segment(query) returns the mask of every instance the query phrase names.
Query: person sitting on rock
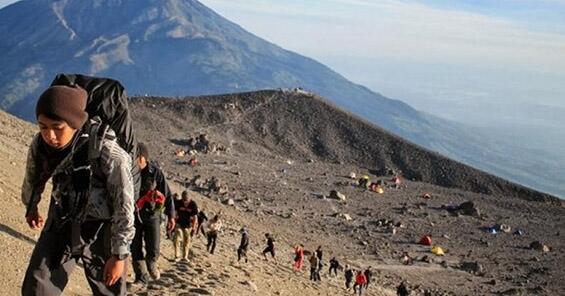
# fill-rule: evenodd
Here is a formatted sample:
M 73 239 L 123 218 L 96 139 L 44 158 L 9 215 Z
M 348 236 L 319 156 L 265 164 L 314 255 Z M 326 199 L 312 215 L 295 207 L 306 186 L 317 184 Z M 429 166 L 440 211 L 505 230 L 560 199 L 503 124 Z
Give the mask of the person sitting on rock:
M 403 252 L 402 257 L 401 255 L 400 261 L 405 265 L 411 265 L 413 264 L 413 260 L 412 257 L 407 253 L 409 252 Z

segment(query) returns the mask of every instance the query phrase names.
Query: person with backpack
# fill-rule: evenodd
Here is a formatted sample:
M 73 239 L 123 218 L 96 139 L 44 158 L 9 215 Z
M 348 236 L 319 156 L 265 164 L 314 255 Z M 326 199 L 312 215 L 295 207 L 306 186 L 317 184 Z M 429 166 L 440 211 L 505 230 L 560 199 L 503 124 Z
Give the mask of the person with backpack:
M 187 262 L 192 238 L 197 228 L 197 221 L 196 217 L 198 212 L 198 204 L 189 196 L 188 191 L 183 191 L 181 195 L 181 199 L 177 204 L 175 208 L 177 217 L 176 222 L 174 241 L 175 257 L 175 261 L 180 261 L 181 259 Z M 181 256 L 181 249 L 182 251 L 182 259 Z
M 360 269 L 357 273 L 354 286 L 353 288 L 354 290 L 354 294 L 358 292 L 359 295 L 362 295 L 364 288 L 367 282 L 367 280 L 364 274 Z
M 208 221 L 205 226 L 206 231 L 207 243 L 207 250 L 211 253 L 209 254 L 214 254 L 217 242 L 217 239 L 222 226 L 222 222 L 219 214 L 216 214 L 213 218 Z
M 412 293 L 411 292 L 407 284 L 403 281 L 397 288 L 397 296 L 408 296 Z
M 303 245 L 298 245 L 296 246 L 295 247 L 295 253 L 294 264 L 293 266 L 295 271 L 300 271 L 302 268 L 304 261 L 304 249 Z
M 237 250 L 238 259 L 238 263 L 242 258 L 245 258 L 245 263 L 248 263 L 247 250 L 248 252 L 249 242 L 249 237 L 247 227 L 242 227 L 240 230 L 241 235 L 241 239 L 240 244 Z
M 77 262 L 81 259 L 87 280 L 94 295 L 125 295 L 128 258 L 130 254 L 129 248 L 134 235 L 134 201 L 135 195 L 133 159 L 128 150 L 134 146 L 120 146 L 132 139 L 124 139 L 122 134 L 110 127 L 113 114 L 106 114 L 103 121 L 99 114 L 87 112 L 91 98 L 100 98 L 99 105 L 114 103 L 113 99 L 127 101 L 123 98 L 98 97 L 77 84 L 58 82 L 59 75 L 52 85 L 41 94 L 36 106 L 36 115 L 39 131 L 33 138 L 28 151 L 26 170 L 21 192 L 22 201 L 27 207 L 25 218 L 29 227 L 35 230 L 42 229 L 28 264 L 21 290 L 21 295 L 58 295 L 62 293 Z M 46 222 L 37 208 L 48 179 L 52 179 L 52 191 Z M 84 77 L 104 91 L 113 87 L 122 91 L 118 81 Z M 124 122 L 130 123 L 127 104 L 121 109 Z M 99 84 L 101 80 L 108 84 L 104 85 Z M 113 94 L 123 94 L 119 91 Z
M 330 265 L 329 270 L 329 274 L 331 277 L 333 271 L 334 276 L 337 276 L 337 271 L 340 266 L 340 265 L 336 257 L 334 257 L 329 261 Z
M 154 162 L 150 161 L 149 151 L 147 146 L 143 143 L 138 143 L 138 148 L 137 163 L 141 171 L 141 181 L 140 196 L 143 197 L 151 190 L 151 184 L 155 184 L 157 190 L 163 194 L 165 198 L 163 207 L 147 208 L 138 211 L 135 222 L 135 235 L 131 245 L 132 261 L 133 268 L 135 275 L 135 280 L 134 284 L 144 286 L 149 283 L 150 277 L 156 280 L 160 278 L 160 273 L 157 262 L 160 252 L 160 235 L 161 215 L 163 210 L 168 218 L 167 231 L 173 230 L 175 226 L 175 210 L 172 195 L 163 172 Z
M 349 265 L 346 265 L 344 274 L 345 280 L 345 285 L 347 292 L 351 288 L 351 284 L 353 279 L 354 273 L 354 272 Z
M 267 241 L 267 246 L 263 251 L 262 253 L 266 261 L 267 259 L 268 261 L 266 254 L 269 253 L 270 253 L 276 264 L 277 261 L 275 255 L 275 247 L 274 242 L 275 242 L 273 238 L 270 233 L 265 233 L 265 237 Z

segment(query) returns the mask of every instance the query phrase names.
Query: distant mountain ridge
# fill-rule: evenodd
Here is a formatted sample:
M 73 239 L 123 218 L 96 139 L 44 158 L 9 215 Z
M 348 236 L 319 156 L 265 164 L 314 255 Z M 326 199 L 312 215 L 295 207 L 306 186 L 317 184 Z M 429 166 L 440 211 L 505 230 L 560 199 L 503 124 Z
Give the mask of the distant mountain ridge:
M 521 183 L 565 196 L 565 190 L 554 171 L 536 169 L 539 173 L 530 171 L 532 167 L 554 167 L 541 157 L 520 162 L 507 158 L 507 151 L 496 143 L 487 143 L 480 137 L 462 127 L 417 111 L 401 101 L 389 99 L 364 87 L 351 82 L 329 68 L 311 59 L 286 50 L 255 36 L 229 21 L 195 0 L 23 0 L 0 10 L 0 88 L 0 107 L 23 118 L 32 119 L 37 96 L 59 72 L 75 72 L 116 78 L 123 82 L 130 94 L 177 96 L 229 93 L 264 89 L 301 87 L 327 98 L 339 106 L 415 143 Z
M 304 162 L 313 159 L 326 162 L 352 164 L 371 170 L 389 168 L 402 172 L 403 177 L 413 180 L 450 188 L 455 188 L 471 192 L 561 204 L 557 198 L 507 181 L 495 176 L 478 170 L 417 146 L 336 107 L 329 104 L 326 100 L 315 95 L 299 91 L 285 90 L 266 90 L 253 92 L 212 96 L 195 97 L 185 100 L 176 100 L 169 98 L 142 97 L 133 99 L 131 104 L 137 128 L 143 138 L 156 138 L 167 139 L 174 143 L 179 140 L 174 136 L 185 131 L 184 126 L 190 126 L 190 130 L 200 130 L 225 145 L 232 143 L 247 143 L 260 146 L 283 157 Z

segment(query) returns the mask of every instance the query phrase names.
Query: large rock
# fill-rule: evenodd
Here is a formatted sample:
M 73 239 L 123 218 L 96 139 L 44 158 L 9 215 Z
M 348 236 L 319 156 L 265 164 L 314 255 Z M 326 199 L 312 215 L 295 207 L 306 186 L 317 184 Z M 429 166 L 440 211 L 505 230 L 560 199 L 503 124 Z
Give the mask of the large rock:
M 333 199 L 336 199 L 342 201 L 346 201 L 346 196 L 343 194 L 335 190 L 331 190 L 330 193 L 329 197 Z
M 535 241 L 530 244 L 530 249 L 531 249 L 544 252 L 549 252 L 550 250 L 550 248 L 546 245 L 542 243 L 539 241 Z
M 456 210 L 455 210 L 458 214 L 471 216 L 476 217 L 480 217 L 480 210 L 475 206 L 474 202 L 470 201 L 468 201 L 459 205 Z
M 480 275 L 484 273 L 484 269 L 482 265 L 479 263 L 475 261 L 476 262 L 464 262 L 461 264 L 460 269 L 475 275 Z

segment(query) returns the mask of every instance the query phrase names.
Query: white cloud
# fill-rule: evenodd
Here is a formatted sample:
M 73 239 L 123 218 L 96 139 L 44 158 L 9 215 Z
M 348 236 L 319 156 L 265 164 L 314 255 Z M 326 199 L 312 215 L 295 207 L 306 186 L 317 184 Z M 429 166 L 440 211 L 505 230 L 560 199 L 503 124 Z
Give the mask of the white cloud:
M 386 57 L 429 62 L 439 61 L 452 63 L 471 64 L 480 63 L 520 69 L 533 69 L 556 73 L 562 73 L 565 63 L 565 36 L 561 34 L 536 31 L 524 24 L 505 19 L 465 11 L 447 10 L 430 7 L 419 3 L 393 0 L 376 1 L 356 0 L 326 0 L 324 5 L 319 5 L 320 1 L 248 1 L 204 0 L 205 4 L 223 11 L 222 7 L 229 7 L 228 17 L 260 36 L 292 50 L 319 58 L 325 56 Z

